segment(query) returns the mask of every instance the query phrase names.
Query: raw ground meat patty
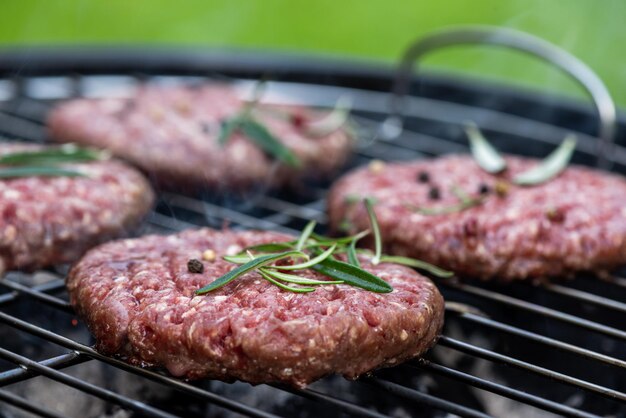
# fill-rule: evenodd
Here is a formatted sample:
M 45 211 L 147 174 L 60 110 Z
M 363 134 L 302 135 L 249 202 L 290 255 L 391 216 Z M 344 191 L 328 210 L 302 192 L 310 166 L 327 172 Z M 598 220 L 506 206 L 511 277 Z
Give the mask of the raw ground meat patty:
M 49 131 L 52 138 L 59 142 L 74 142 L 111 150 L 115 155 L 132 163 L 151 175 L 161 184 L 169 187 L 206 188 L 217 190 L 246 189 L 256 184 L 267 184 L 271 186 L 282 186 L 305 177 L 324 177 L 334 172 L 344 164 L 351 150 L 353 140 L 346 129 L 340 129 L 324 137 L 308 137 L 298 125 L 307 120 L 320 119 L 324 114 L 300 107 L 262 107 L 268 111 L 253 113 L 300 161 L 301 167 L 293 168 L 277 162 L 239 132 L 234 133 L 224 147 L 218 143 L 221 121 L 234 116 L 243 109 L 244 103 L 232 87 L 218 83 L 194 87 L 172 87 L 142 86 L 132 98 L 90 99 L 76 99 L 61 104 L 54 108 L 48 119 Z M 287 113 L 280 116 L 277 110 Z
M 380 224 L 387 253 L 422 259 L 465 275 L 486 279 L 494 278 L 508 280 L 570 275 L 579 271 L 593 271 L 600 273 L 626 262 L 626 182 L 623 177 L 573 165 L 558 176 L 543 184 L 529 187 L 514 186 L 507 181 L 515 175 L 537 164 L 536 160 L 507 156 L 508 170 L 497 177 L 484 172 L 470 156 L 447 156 L 431 160 L 382 165 L 378 163 L 358 169 L 339 180 L 332 188 L 327 202 L 331 223 L 337 230 L 341 225 L 350 231 L 368 228 L 368 218 L 362 204 L 354 203 L 358 196 L 370 196 L 376 199 L 375 210 Z M 484 196 L 484 203 L 464 210 L 446 214 L 426 215 L 418 213 L 415 207 L 440 208 L 458 204 L 459 200 L 451 190 L 455 185 L 473 197 Z
M 31 270 L 55 264 L 74 261 L 90 247 L 109 239 L 125 235 L 151 208 L 154 197 L 148 181 L 137 171 L 118 161 L 105 160 L 83 163 L 64 164 L 63 167 L 83 173 L 87 177 L 29 177 L 0 179 L 0 272 L 16 269 Z M 0 144 L 0 155 L 14 152 L 41 149 L 43 147 L 5 142 Z
M 378 367 L 390 366 L 421 354 L 434 344 L 442 326 L 444 310 L 442 297 L 431 281 L 407 267 L 386 263 L 373 266 L 362 258 L 363 267 L 390 283 L 395 288 L 392 293 L 380 294 L 345 285 L 318 286 L 313 293 L 301 294 L 284 291 L 264 280 L 254 271 L 213 292 L 195 298 L 193 293 L 236 266 L 220 258 L 250 245 L 291 240 L 289 236 L 268 232 L 237 232 L 200 229 L 169 236 L 151 236 L 108 243 L 93 249 L 72 268 L 67 280 L 71 302 L 95 336 L 101 352 L 125 356 L 132 364 L 164 366 L 174 375 L 193 379 L 205 377 L 226 380 L 238 379 L 253 383 L 282 382 L 301 387 L 328 374 L 339 373 L 351 379 Z M 187 263 L 190 258 L 200 259 L 207 249 L 214 250 L 218 257 L 213 261 L 203 261 L 204 273 L 189 273 Z M 311 278 L 326 278 L 311 270 L 297 272 Z

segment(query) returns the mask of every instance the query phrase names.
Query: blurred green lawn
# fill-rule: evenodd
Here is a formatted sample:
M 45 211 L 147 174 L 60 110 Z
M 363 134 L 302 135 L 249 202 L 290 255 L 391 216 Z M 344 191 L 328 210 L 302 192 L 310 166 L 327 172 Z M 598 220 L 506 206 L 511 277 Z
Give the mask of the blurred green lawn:
M 585 61 L 603 78 L 617 101 L 626 105 L 626 0 L 515 0 L 453 1 L 397 0 L 311 0 L 307 1 L 285 0 L 181 0 L 177 1 L 137 0 L 3 0 L 0 4 L 0 46 L 55 44 L 115 44 L 134 43 L 268 49 L 362 57 L 391 61 L 397 58 L 408 43 L 427 32 L 447 26 L 462 24 L 488 24 L 517 28 L 543 37 L 559 45 Z M 481 76 L 497 78 L 580 96 L 580 89 L 558 71 L 519 54 L 491 48 L 474 47 L 449 49 L 427 57 L 427 65 L 448 70 L 462 70 Z

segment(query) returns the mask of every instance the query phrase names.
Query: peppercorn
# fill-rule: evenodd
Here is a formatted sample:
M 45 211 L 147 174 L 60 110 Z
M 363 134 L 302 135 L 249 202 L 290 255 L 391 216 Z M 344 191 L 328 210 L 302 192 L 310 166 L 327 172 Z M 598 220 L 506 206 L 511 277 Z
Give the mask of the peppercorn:
M 504 197 L 508 194 L 509 188 L 508 184 L 502 181 L 497 181 L 494 188 L 496 193 L 499 197 Z
M 486 184 L 485 183 L 481 183 L 479 187 L 479 194 L 484 195 L 488 194 L 491 192 L 491 188 Z
M 427 183 L 430 181 L 430 177 L 428 173 L 429 172 L 421 171 L 418 174 L 417 178 L 420 183 Z
M 203 273 L 204 269 L 204 266 L 202 262 L 197 259 L 190 259 L 187 264 L 188 270 L 191 273 Z
M 440 191 L 438 187 L 431 187 L 429 191 L 429 195 L 428 195 L 431 200 L 439 200 L 441 197 Z
M 551 208 L 546 211 L 546 216 L 551 222 L 558 223 L 562 223 L 565 219 L 565 215 L 564 211 L 558 208 Z

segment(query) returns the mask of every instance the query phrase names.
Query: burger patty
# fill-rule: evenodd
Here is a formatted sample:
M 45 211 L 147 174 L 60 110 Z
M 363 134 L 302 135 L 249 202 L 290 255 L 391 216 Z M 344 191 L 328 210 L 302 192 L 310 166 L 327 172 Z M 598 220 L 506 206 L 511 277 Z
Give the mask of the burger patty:
M 443 299 L 431 281 L 405 266 L 384 263 L 374 266 L 363 256 L 362 267 L 390 283 L 394 289 L 392 293 L 380 294 L 345 285 L 326 285 L 317 287 L 315 292 L 304 294 L 285 291 L 266 281 L 256 272 L 251 272 L 208 294 L 194 297 L 194 292 L 231 270 L 235 265 L 221 259 L 223 255 L 237 253 L 245 247 L 262 243 L 292 240 L 290 236 L 269 232 L 240 232 L 200 229 L 169 236 L 150 236 L 107 243 L 92 250 L 72 268 L 67 280 L 71 302 L 96 337 L 98 349 L 105 353 L 122 355 L 131 363 L 144 366 L 165 366 L 172 375 L 193 379 L 206 377 L 227 380 L 238 379 L 252 383 L 281 382 L 301 387 L 326 375 L 338 373 L 352 379 L 375 368 L 389 366 L 422 354 L 435 342 L 443 323 Z M 203 261 L 204 273 L 190 273 L 187 263 L 192 257 Z M 308 278 L 328 279 L 312 270 L 295 272 Z M 206 250 L 212 250 L 217 257 L 207 260 Z
M 148 212 L 153 202 L 154 197 L 148 181 L 137 171 L 118 161 L 108 160 L 66 164 L 61 167 L 83 173 L 86 177 L 28 177 L 0 179 L 0 273 L 14 269 L 31 270 L 55 264 L 74 261 L 90 247 L 111 238 L 122 236 Z M 0 143 L 0 155 L 14 152 L 41 149 L 43 147 L 20 144 Z
M 271 186 L 281 186 L 306 177 L 324 177 L 341 167 L 349 156 L 353 140 L 346 129 L 339 129 L 323 137 L 309 137 L 303 128 L 309 121 L 319 119 L 325 115 L 302 107 L 256 106 L 253 115 L 284 145 L 296 156 L 301 165 L 297 167 L 280 164 L 241 132 L 235 131 L 225 145 L 220 145 L 218 139 L 224 122 L 242 111 L 244 104 L 231 86 L 217 84 L 210 84 L 199 87 L 172 87 L 142 86 L 132 98 L 70 100 L 55 107 L 47 119 L 51 138 L 59 142 L 74 142 L 111 150 L 116 155 L 134 164 L 155 178 L 160 184 L 171 187 L 201 188 L 205 187 L 215 190 L 247 189 L 256 184 L 267 184 Z
M 330 221 L 335 229 L 357 230 L 369 226 L 367 214 L 361 205 L 354 203 L 364 196 L 372 197 L 387 252 L 422 259 L 464 275 L 487 279 L 511 280 L 571 275 L 579 271 L 603 272 L 626 262 L 626 181 L 623 177 L 572 165 L 554 179 L 540 185 L 523 187 L 513 185 L 510 181 L 513 176 L 536 165 L 539 161 L 507 156 L 508 170 L 500 175 L 492 175 L 483 171 L 470 156 L 447 156 L 431 160 L 390 164 L 376 163 L 358 169 L 339 180 L 332 188 L 328 201 Z M 470 199 L 483 198 L 482 203 L 461 210 L 454 210 L 459 204 L 459 191 L 466 193 Z

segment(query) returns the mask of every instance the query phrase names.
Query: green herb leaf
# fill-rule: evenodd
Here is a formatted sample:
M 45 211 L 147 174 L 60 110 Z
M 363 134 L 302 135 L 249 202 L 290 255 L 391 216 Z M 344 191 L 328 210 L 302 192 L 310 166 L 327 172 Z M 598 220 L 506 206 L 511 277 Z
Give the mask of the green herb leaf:
M 453 277 L 454 273 L 453 272 L 442 269 L 436 266 L 426 262 L 419 260 L 406 257 L 398 256 L 385 256 L 387 255 L 381 257 L 381 262 L 386 262 L 400 264 L 426 271 L 438 277 L 445 278 Z
M 42 177 L 55 177 L 59 176 L 70 177 L 86 177 L 86 175 L 78 171 L 48 166 L 18 166 L 16 167 L 0 168 L 0 178 L 13 178 L 37 176 Z
M 240 254 L 229 256 L 223 256 L 222 259 L 229 262 L 236 264 L 244 264 L 250 261 L 251 257 L 246 253 L 240 253 Z M 267 254 L 262 254 L 265 255 Z M 252 257 L 255 258 L 257 257 Z
M 247 251 L 266 253 L 281 251 L 287 250 L 288 249 L 292 249 L 296 241 L 288 241 L 290 242 L 278 243 L 271 243 L 255 245 L 247 247 L 240 253 L 237 255 L 245 255 Z
M 470 149 L 473 156 L 479 166 L 488 173 L 498 173 L 502 171 L 506 168 L 506 162 L 499 154 L 493 146 L 488 142 L 474 122 L 466 122 L 465 127 L 465 131 L 470 141 Z
M 569 134 L 555 151 L 554 151 L 538 165 L 526 171 L 515 176 L 512 181 L 516 184 L 525 186 L 528 185 L 535 185 L 540 184 L 549 180 L 565 169 L 570 160 L 575 149 L 577 140 L 575 135 Z
M 462 211 L 472 207 L 480 205 L 484 201 L 481 199 L 473 199 L 473 200 L 453 205 L 448 206 L 434 207 L 414 207 L 412 208 L 414 211 L 423 215 L 431 216 L 438 215 L 448 214 Z
M 344 282 L 349 285 L 362 288 L 369 291 L 380 293 L 388 293 L 393 291 L 393 288 L 385 281 L 367 271 L 347 263 L 330 258 L 328 258 L 323 261 L 313 266 L 312 269 L 327 276 Z
M 317 243 L 323 246 L 329 246 L 335 243 L 341 245 L 349 244 L 352 240 L 356 239 L 360 239 L 368 235 L 372 231 L 368 230 L 364 230 L 354 235 L 349 236 L 340 238 L 332 238 L 317 234 L 312 232 L 311 237 L 317 241 Z
M 357 255 L 356 248 L 357 239 L 353 239 L 349 246 L 348 245 L 347 254 L 349 264 L 351 264 L 357 267 L 360 267 L 360 263 Z
M 274 266 L 275 269 L 284 270 L 299 270 L 309 268 L 316 264 L 317 264 L 330 257 L 337 247 L 334 243 L 332 246 L 322 253 L 313 258 L 306 262 L 298 264 L 281 266 Z
M 462 211 L 481 204 L 486 200 L 484 196 L 473 198 L 462 189 L 456 185 L 451 187 L 451 192 L 461 201 L 457 204 L 447 206 L 431 207 L 416 207 L 412 205 L 408 205 L 409 209 L 426 216 L 448 214 Z
M 343 96 L 338 99 L 333 110 L 322 119 L 310 122 L 306 125 L 305 130 L 306 135 L 312 137 L 324 137 L 329 135 L 341 128 L 349 119 L 352 103 L 348 97 Z
M 315 291 L 315 288 L 311 287 L 294 287 L 285 285 L 276 280 L 273 276 L 269 271 L 265 271 L 262 269 L 260 269 L 259 272 L 264 279 L 284 290 L 297 293 L 306 293 Z
M 450 189 L 453 194 L 464 204 L 467 204 L 477 199 L 472 198 L 469 194 L 463 190 L 463 189 L 456 185 L 453 185 Z
M 300 251 L 303 247 L 307 240 L 308 240 L 316 225 L 316 221 L 312 220 L 305 227 L 302 232 L 296 245 L 296 250 Z
M 240 128 L 244 133 L 248 137 L 256 143 L 261 148 L 280 161 L 293 167 L 297 167 L 300 166 L 300 161 L 292 152 L 292 151 L 283 144 L 263 125 L 250 118 L 243 118 L 240 122 Z
M 265 255 L 257 257 L 244 264 L 237 267 L 214 281 L 206 286 L 196 291 L 196 295 L 199 295 L 207 293 L 219 288 L 227 284 L 238 277 L 251 271 L 267 265 L 278 260 L 289 257 L 295 257 L 308 258 L 307 255 L 299 251 L 287 251 L 282 253 Z
M 365 206 L 368 213 L 370 224 L 374 235 L 375 247 L 375 254 L 371 261 L 375 265 L 379 263 L 382 252 L 382 240 L 379 226 L 373 206 L 372 201 L 367 197 L 364 201 Z
M 0 157 L 0 164 L 5 165 L 22 165 L 26 166 L 37 165 L 50 165 L 73 162 L 100 160 L 106 157 L 107 153 L 97 150 L 84 148 L 80 148 L 72 144 L 67 144 L 57 147 L 52 147 L 40 150 L 23 151 L 5 154 Z
M 275 279 L 290 283 L 312 285 L 322 285 L 337 284 L 341 284 L 344 282 L 338 280 L 334 281 L 324 280 L 317 280 L 306 278 L 299 276 L 291 274 L 284 273 L 276 270 L 271 270 L 265 267 L 260 269 L 260 270 L 271 274 Z

